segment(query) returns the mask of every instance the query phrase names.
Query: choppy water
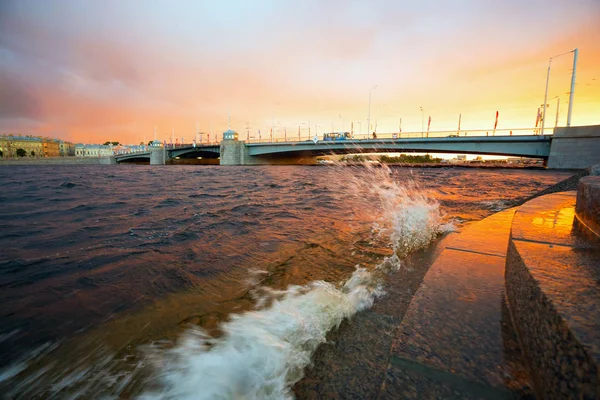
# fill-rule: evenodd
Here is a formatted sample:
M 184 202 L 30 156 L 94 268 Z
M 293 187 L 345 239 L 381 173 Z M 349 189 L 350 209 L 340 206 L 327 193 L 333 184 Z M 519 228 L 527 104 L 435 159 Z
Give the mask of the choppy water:
M 299 380 L 315 349 L 325 340 L 325 334 L 354 313 L 367 310 L 385 292 L 386 276 L 402 266 L 402 256 L 427 245 L 449 229 L 484 217 L 567 177 L 566 173 L 536 170 L 407 169 L 328 167 L 93 166 L 0 168 L 0 390 L 10 398 L 111 396 L 157 398 L 230 398 L 242 394 L 255 398 L 292 397 L 291 386 Z

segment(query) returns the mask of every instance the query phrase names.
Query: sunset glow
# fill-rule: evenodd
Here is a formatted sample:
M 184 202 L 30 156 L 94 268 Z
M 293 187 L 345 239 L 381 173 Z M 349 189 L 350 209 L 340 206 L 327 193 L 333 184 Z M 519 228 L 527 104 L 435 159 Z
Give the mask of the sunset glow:
M 110 139 L 132 144 L 153 139 L 155 125 L 158 139 L 169 139 L 174 128 L 176 138 L 193 139 L 198 122 L 201 132 L 221 132 L 227 128 L 227 115 L 231 114 L 231 125 L 245 140 L 247 130 L 255 137 L 259 128 L 265 137 L 274 123 L 277 136 L 297 134 L 299 127 L 305 136 L 309 126 L 319 132 L 345 130 L 366 131 L 370 90 L 371 94 L 371 122 L 380 132 L 397 132 L 402 117 L 402 130 L 416 132 L 431 115 L 431 131 L 456 129 L 460 113 L 463 129 L 492 129 L 497 110 L 499 115 L 498 129 L 533 127 L 538 107 L 543 103 L 549 58 L 579 48 L 579 53 L 572 125 L 600 124 L 600 4 L 597 0 L 497 1 L 480 0 L 440 1 L 262 1 L 229 0 L 225 1 L 8 1 L 0 2 L 0 134 L 12 133 L 51 136 L 76 142 L 101 143 Z M 558 126 L 566 125 L 573 55 L 569 53 L 552 60 L 546 126 L 554 127 L 557 105 L 560 101 Z

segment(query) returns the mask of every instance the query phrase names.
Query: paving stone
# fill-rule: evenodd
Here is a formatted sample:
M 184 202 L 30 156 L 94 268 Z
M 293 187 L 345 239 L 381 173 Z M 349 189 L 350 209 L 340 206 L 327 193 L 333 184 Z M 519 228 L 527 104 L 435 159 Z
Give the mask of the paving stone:
M 392 347 L 392 354 L 427 364 L 446 371 L 457 373 L 470 379 L 493 385 L 502 385 L 505 376 L 501 330 L 501 315 L 502 295 L 504 287 L 504 258 L 447 249 L 430 269 L 422 286 L 415 296 L 403 321 Z
M 566 192 L 561 194 L 543 196 L 524 204 L 515 214 L 506 262 L 506 290 L 515 323 L 525 351 L 530 360 L 537 389 L 541 397 L 551 399 L 596 399 L 600 397 L 600 245 L 597 237 L 585 228 L 581 228 L 575 216 L 575 192 Z
M 575 210 L 575 192 L 563 192 L 543 196 L 532 200 L 518 208 L 514 216 L 511 235 L 513 239 L 527 241 L 563 245 L 574 247 L 583 247 L 592 248 L 598 245 L 583 238 L 578 234 L 578 230 L 574 228 Z
M 511 325 L 509 313 L 503 308 L 505 255 L 514 209 L 502 212 L 470 226 L 451 241 L 429 270 L 422 285 L 414 297 L 393 341 L 391 352 L 391 362 L 379 398 L 439 398 L 450 399 L 509 398 L 521 387 L 531 387 L 525 368 L 519 368 L 520 379 L 516 378 L 514 362 L 508 360 L 507 352 L 519 353 L 517 341 L 512 338 L 507 346 L 505 328 Z M 528 392 L 523 388 L 524 398 Z
M 557 313 L 563 317 L 577 338 L 586 346 L 600 366 L 600 269 L 598 265 L 600 258 L 600 249 L 574 249 L 570 247 L 555 246 L 551 249 L 549 245 L 544 244 L 515 241 L 515 246 L 531 275 L 556 309 Z
M 500 213 L 495 214 L 485 219 L 485 223 L 478 222 L 468 227 L 462 232 L 451 240 L 445 248 L 462 250 L 487 254 L 491 254 L 504 257 L 507 251 L 508 237 L 515 209 L 511 209 Z
M 386 376 L 386 380 L 379 395 L 378 399 L 413 399 L 417 400 L 426 399 L 469 400 L 493 400 L 510 399 L 514 398 L 513 393 L 505 388 L 492 387 L 477 381 L 473 381 L 458 375 L 407 359 L 396 357 L 392 357 Z

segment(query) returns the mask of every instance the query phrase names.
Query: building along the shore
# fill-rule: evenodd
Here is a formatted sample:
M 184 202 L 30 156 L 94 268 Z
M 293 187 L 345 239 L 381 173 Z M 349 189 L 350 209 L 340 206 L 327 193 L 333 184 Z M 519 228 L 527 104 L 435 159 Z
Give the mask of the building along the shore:
M 83 144 L 79 143 L 75 145 L 75 156 L 80 157 L 101 157 L 110 156 L 114 155 L 114 151 L 113 146 L 108 145 L 88 144 Z
M 14 135 L 4 135 L 0 137 L 0 150 L 2 153 L 2 157 L 13 158 L 18 156 L 17 152 L 20 148 L 25 151 L 25 156 L 30 157 L 40 157 L 44 156 L 44 153 L 42 139 L 38 137 Z
M 20 156 L 17 153 L 20 148 L 26 153 L 21 157 L 46 157 L 69 156 L 74 155 L 74 147 L 72 143 L 58 139 L 29 135 L 19 135 L 10 134 L 6 135 L 0 135 L 0 145 L 1 157 L 8 158 L 15 158 Z

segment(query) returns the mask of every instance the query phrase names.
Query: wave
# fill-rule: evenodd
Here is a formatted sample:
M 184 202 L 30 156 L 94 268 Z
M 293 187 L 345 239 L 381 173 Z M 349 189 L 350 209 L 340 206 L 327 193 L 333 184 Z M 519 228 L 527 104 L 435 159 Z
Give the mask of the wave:
M 354 171 L 345 178 L 340 195 L 364 199 L 364 205 L 373 212 L 373 231 L 376 236 L 385 236 L 394 251 L 372 270 L 357 265 L 352 275 L 340 285 L 322 281 L 315 281 L 303 286 L 291 286 L 281 292 L 263 287 L 253 293 L 261 293 L 256 310 L 232 316 L 218 328 L 223 336 L 213 337 L 206 331 L 199 328 L 190 329 L 182 337 L 177 345 L 167 350 L 153 350 L 147 355 L 155 370 L 158 386 L 141 395 L 143 399 L 167 398 L 180 399 L 225 399 L 236 398 L 259 399 L 290 399 L 294 397 L 291 387 L 303 377 L 305 367 L 311 363 L 311 358 L 318 346 L 326 341 L 327 332 L 338 327 L 343 320 L 371 307 L 377 298 L 385 294 L 384 285 L 385 275 L 401 268 L 401 259 L 409 253 L 426 246 L 439 234 L 453 229 L 452 224 L 444 224 L 438 202 L 430 198 L 411 182 L 397 183 L 388 168 L 373 168 L 367 165 L 361 172 Z

